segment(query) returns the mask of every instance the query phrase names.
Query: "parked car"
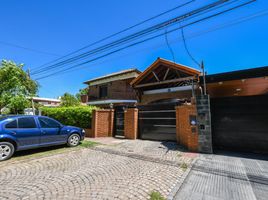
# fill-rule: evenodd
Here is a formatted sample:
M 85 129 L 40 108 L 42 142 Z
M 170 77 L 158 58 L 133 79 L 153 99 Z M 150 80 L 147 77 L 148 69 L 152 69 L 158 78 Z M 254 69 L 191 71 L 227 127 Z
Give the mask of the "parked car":
M 6 160 L 10 158 L 14 153 L 16 151 L 31 149 L 35 148 L 66 144 L 71 147 L 79 145 L 80 141 L 84 139 L 85 132 L 83 129 L 76 127 L 63 125 L 59 122 L 51 118 L 42 116 L 0 116 L 0 161 Z

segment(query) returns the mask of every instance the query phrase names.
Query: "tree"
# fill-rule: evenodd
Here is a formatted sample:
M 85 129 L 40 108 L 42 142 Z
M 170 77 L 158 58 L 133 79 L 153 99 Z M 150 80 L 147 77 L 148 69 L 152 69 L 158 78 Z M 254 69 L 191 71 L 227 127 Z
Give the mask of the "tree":
M 61 106 L 65 107 L 76 106 L 80 105 L 80 103 L 78 99 L 73 95 L 68 93 L 66 93 L 62 96 L 61 97 Z
M 76 97 L 80 102 L 81 100 L 81 96 L 83 95 L 87 95 L 88 93 L 88 88 L 83 88 L 85 89 L 80 89 L 78 93 L 77 92 Z
M 23 64 L 16 65 L 18 64 L 14 63 L 15 62 L 3 60 L 0 65 L 0 109 L 5 108 L 9 108 L 13 114 L 22 113 L 24 109 L 25 108 L 30 105 L 29 104 L 28 97 L 35 96 L 38 90 L 38 86 L 37 82 L 31 79 L 28 75 L 23 69 Z

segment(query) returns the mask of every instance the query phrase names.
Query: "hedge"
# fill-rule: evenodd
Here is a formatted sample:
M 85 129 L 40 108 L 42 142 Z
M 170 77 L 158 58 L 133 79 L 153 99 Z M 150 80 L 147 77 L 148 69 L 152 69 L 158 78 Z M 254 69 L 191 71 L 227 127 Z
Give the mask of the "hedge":
M 64 107 L 48 108 L 44 107 L 41 109 L 42 113 L 42 115 L 50 117 L 55 119 L 62 123 L 62 124 L 67 125 L 75 126 L 83 128 L 91 128 L 92 111 L 98 108 L 91 106 L 77 106 L 75 107 Z

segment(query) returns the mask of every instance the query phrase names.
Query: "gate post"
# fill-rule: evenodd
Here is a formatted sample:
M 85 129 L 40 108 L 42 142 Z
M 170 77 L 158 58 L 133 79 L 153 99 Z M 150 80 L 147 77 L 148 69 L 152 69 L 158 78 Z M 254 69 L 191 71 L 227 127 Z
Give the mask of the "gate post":
M 185 147 L 191 151 L 197 152 L 198 150 L 198 137 L 197 118 L 197 113 L 196 106 L 194 105 L 182 105 L 184 106 L 180 106 L 176 107 L 176 132 L 177 142 Z
M 124 115 L 125 119 L 124 120 L 124 134 L 126 139 L 137 139 L 138 131 L 138 109 L 136 108 L 129 108 L 125 110 Z

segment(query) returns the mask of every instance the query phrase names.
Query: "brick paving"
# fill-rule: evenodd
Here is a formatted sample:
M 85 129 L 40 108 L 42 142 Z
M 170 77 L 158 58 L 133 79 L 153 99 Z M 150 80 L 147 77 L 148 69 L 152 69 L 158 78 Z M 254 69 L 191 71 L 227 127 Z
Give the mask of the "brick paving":
M 251 157 L 238 154 L 225 153 L 221 155 L 200 155 L 199 157 L 193 166 L 191 171 L 178 192 L 175 199 L 192 200 L 206 199 L 225 200 L 233 199 L 236 200 L 264 200 L 268 199 L 268 157 L 252 155 Z
M 184 162 L 190 167 L 192 162 L 197 154 L 182 153 L 175 143 L 166 143 L 136 140 L 138 141 L 128 141 L 115 145 L 102 145 L 92 149 L 83 149 L 55 155 L 46 157 L 26 160 L 19 162 L 4 162 L 0 163 L 0 180 L 1 186 L 0 195 L 0 199 L 75 199 L 148 199 L 150 192 L 154 190 L 158 191 L 165 197 L 169 197 L 179 185 L 181 185 L 184 179 L 186 171 L 179 165 Z

